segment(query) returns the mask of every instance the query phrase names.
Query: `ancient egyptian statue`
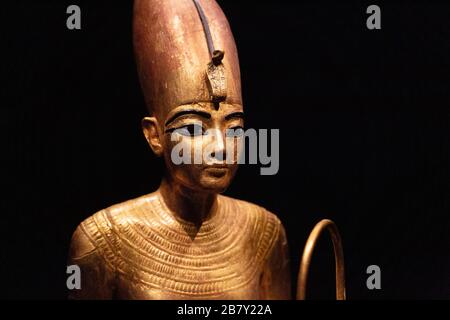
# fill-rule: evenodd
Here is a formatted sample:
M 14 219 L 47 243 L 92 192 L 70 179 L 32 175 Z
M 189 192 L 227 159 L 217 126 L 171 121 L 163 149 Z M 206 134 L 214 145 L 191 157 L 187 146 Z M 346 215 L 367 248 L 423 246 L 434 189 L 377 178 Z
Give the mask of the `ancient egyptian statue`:
M 287 242 L 283 227 L 276 215 L 257 205 L 221 195 L 230 184 L 237 169 L 237 160 L 230 163 L 224 161 L 225 144 L 230 140 L 226 135 L 227 129 L 242 129 L 244 125 L 239 63 L 236 45 L 227 20 L 215 0 L 136 0 L 134 5 L 133 28 L 134 47 L 140 81 L 150 116 L 142 121 L 143 132 L 153 152 L 163 159 L 166 167 L 159 189 L 153 193 L 101 210 L 80 224 L 73 235 L 68 263 L 81 267 L 81 289 L 70 291 L 70 297 L 76 299 L 289 299 L 291 290 Z M 190 149 L 213 148 L 213 161 L 199 164 L 173 164 L 171 152 L 177 142 Z M 181 132 L 173 142 L 173 132 Z M 214 134 L 204 133 L 213 128 Z

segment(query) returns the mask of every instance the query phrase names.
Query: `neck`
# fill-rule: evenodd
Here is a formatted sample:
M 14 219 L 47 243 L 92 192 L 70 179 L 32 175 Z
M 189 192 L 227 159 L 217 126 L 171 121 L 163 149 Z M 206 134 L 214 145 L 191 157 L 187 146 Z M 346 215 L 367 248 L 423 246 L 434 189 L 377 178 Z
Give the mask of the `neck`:
M 185 187 L 166 177 L 162 181 L 158 191 L 164 200 L 167 206 L 172 212 L 177 217 L 194 224 L 200 227 L 203 222 L 211 218 L 217 212 L 217 194 L 196 191 Z

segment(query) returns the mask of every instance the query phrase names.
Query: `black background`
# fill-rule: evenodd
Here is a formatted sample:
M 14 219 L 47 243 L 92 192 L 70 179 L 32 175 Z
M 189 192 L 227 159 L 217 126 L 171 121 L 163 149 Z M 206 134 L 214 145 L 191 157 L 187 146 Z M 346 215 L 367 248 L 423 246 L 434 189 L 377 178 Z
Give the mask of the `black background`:
M 348 299 L 450 298 L 450 292 L 450 170 L 450 5 L 439 2 L 398 1 L 378 2 L 382 11 L 382 30 L 370 31 L 366 27 L 368 1 L 241 1 L 221 0 L 220 4 L 228 17 L 239 48 L 247 128 L 278 128 L 281 134 L 280 172 L 275 177 L 260 176 L 258 166 L 242 166 L 227 195 L 257 203 L 278 214 L 286 228 L 291 250 L 292 274 L 295 280 L 303 245 L 314 224 L 323 218 L 331 218 L 338 224 L 344 240 Z M 107 206 L 151 192 L 158 187 L 163 167 L 148 148 L 140 130 L 140 120 L 146 113 L 134 65 L 131 36 L 132 1 L 14 1 L 3 5 L 0 12 L 1 76 L 2 178 L 0 266 L 0 298 L 65 298 L 66 260 L 71 234 L 83 219 Z M 332 299 L 334 288 L 332 246 L 325 236 L 314 257 L 308 294 L 310 298 Z M 79 4 L 82 10 L 82 31 L 71 31 L 66 28 L 66 9 L 69 4 Z M 380 265 L 382 273 L 382 290 L 371 291 L 366 288 L 366 267 L 373 264 Z

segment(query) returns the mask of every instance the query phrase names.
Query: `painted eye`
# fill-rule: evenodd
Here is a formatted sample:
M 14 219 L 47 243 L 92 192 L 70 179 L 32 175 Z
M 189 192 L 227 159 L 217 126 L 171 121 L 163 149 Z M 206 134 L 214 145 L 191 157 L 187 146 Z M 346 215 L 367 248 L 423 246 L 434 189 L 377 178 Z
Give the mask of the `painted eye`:
M 226 130 L 226 136 L 230 138 L 238 138 L 243 136 L 244 135 L 244 131 L 243 127 L 238 126 L 236 127 L 230 128 Z
M 190 124 L 177 129 L 176 132 L 184 136 L 194 137 L 197 136 L 203 135 L 204 131 L 202 126 L 198 124 Z

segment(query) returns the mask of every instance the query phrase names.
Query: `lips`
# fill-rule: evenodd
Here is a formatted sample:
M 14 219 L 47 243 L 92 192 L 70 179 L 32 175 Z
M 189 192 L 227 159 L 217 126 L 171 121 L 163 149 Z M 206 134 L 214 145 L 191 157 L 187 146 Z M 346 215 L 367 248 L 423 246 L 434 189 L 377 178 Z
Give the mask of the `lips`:
M 212 165 L 214 166 L 209 166 L 204 169 L 207 173 L 213 176 L 218 177 L 222 177 L 227 174 L 228 170 L 229 170 L 228 166 L 224 165 Z

